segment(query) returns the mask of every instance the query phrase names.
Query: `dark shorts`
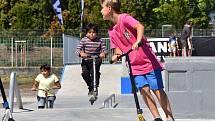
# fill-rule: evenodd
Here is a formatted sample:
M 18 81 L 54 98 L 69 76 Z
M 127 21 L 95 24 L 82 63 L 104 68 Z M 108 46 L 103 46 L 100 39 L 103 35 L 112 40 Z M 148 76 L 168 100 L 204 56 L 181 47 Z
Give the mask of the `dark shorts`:
M 181 40 L 181 45 L 182 49 L 187 48 L 187 40 Z

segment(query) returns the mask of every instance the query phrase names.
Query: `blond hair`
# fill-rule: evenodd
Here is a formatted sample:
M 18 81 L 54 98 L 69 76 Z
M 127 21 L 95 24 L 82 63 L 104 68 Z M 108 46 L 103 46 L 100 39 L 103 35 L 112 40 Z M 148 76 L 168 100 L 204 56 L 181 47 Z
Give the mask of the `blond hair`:
M 120 10 L 121 4 L 119 0 L 100 0 L 100 4 L 103 5 L 104 3 L 104 5 L 109 7 L 110 6 L 116 13 L 120 13 Z

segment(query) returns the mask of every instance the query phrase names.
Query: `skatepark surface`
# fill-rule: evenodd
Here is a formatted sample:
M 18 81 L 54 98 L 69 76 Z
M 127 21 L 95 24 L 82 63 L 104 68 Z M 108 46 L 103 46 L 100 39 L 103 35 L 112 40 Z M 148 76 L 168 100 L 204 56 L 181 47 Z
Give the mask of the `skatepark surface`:
M 34 103 L 28 104 L 24 104 L 24 109 L 19 109 L 15 106 L 13 112 L 13 117 L 15 121 L 138 121 L 137 116 L 134 99 L 132 94 L 121 94 L 120 90 L 121 87 L 120 82 L 122 70 L 121 65 L 113 65 L 103 64 L 101 67 L 101 75 L 98 99 L 92 106 L 89 101 L 89 100 L 87 87 L 81 76 L 81 69 L 80 65 L 66 65 L 63 72 L 61 79 L 62 88 L 57 91 L 57 98 L 53 109 L 37 109 L 36 98 Z M 139 93 L 138 94 L 140 106 L 143 110 L 143 117 L 148 121 L 153 121 L 152 117 L 148 109 L 145 105 Z M 176 121 L 215 121 L 215 119 L 185 119 L 176 117 Z M 107 101 L 110 96 L 114 97 L 116 101 L 112 100 L 109 100 L 109 107 L 104 107 L 104 101 Z M 159 106 L 159 110 L 164 121 L 166 121 L 165 116 L 163 112 Z M 4 109 L 2 107 L 0 110 L 0 116 L 2 117 L 4 113 Z

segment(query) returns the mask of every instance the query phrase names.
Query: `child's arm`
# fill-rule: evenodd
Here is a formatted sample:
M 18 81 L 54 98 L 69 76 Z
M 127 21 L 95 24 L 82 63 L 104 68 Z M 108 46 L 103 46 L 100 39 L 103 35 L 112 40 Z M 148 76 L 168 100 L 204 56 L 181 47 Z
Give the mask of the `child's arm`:
M 104 59 L 106 57 L 106 53 L 102 52 L 99 54 L 99 58 Z
M 85 44 L 84 45 L 85 41 L 85 38 L 82 38 L 79 44 L 80 45 L 77 45 L 76 49 L 76 53 L 79 57 L 84 58 L 86 58 L 88 55 L 84 52 Z
M 107 54 L 107 50 L 105 42 L 101 40 L 101 52 L 99 56 L 102 60 L 103 59 L 105 58 Z
M 122 55 L 122 51 L 118 48 L 115 48 L 114 53 L 116 55 Z
M 38 82 L 34 80 L 33 83 L 31 90 L 34 91 L 36 91 L 38 88 L 39 82 Z
M 55 82 L 53 87 L 51 88 L 56 89 L 60 89 L 61 87 L 61 85 L 59 81 L 58 81 L 56 82 Z
M 82 51 L 79 53 L 79 54 L 81 58 L 87 58 L 89 55 Z
M 176 38 L 176 44 L 177 50 L 180 50 L 180 44 L 179 46 L 180 42 L 179 44 L 180 38 Z
M 144 26 L 140 23 L 136 24 L 134 27 L 137 31 L 137 38 L 136 42 L 132 45 L 132 49 L 137 49 L 139 46 L 138 45 L 141 41 L 143 37 L 144 33 Z
M 114 63 L 118 61 L 118 56 L 122 55 L 122 52 L 119 48 L 115 48 L 114 51 L 114 55 L 112 56 L 112 60 Z

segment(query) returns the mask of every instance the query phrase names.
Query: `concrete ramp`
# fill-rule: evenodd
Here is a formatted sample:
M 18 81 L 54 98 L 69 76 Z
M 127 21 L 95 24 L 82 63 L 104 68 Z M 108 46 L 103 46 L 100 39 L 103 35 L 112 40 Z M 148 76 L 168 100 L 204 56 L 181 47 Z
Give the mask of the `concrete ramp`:
M 57 95 L 58 97 L 65 96 L 87 96 L 88 90 L 88 89 L 85 82 L 84 81 L 81 76 L 81 68 L 80 64 L 78 65 L 67 65 L 64 67 L 64 71 L 62 77 L 62 89 L 59 90 Z M 116 94 L 120 94 L 120 86 L 121 70 L 121 65 L 108 65 L 103 64 L 101 67 L 101 75 L 99 91 L 99 95 L 109 95 L 114 93 Z

